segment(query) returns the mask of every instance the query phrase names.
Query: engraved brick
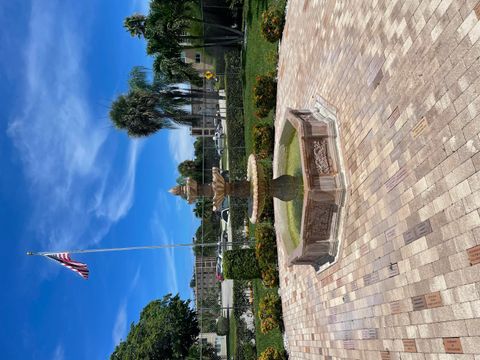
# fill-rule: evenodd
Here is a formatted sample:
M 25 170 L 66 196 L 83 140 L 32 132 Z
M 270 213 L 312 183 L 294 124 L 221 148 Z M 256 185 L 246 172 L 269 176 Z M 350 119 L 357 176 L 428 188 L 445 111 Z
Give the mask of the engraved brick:
M 381 360 L 391 360 L 391 356 L 389 351 L 381 351 L 380 354 Z
M 355 345 L 354 340 L 344 340 L 343 343 L 344 348 L 347 350 L 351 350 L 355 349 Z
M 367 286 L 375 283 L 379 281 L 379 276 L 378 272 L 372 272 L 374 273 L 367 274 L 363 277 L 364 281 L 364 285 Z
M 401 312 L 400 303 L 399 301 L 395 301 L 390 303 L 390 310 L 392 314 L 397 314 Z
M 404 167 L 402 167 L 385 183 L 385 186 L 388 193 L 390 191 L 394 188 L 406 178 L 408 174 L 408 170 Z
M 378 339 L 378 333 L 377 329 L 368 329 L 368 338 L 371 339 Z
M 428 309 L 429 308 L 434 308 L 438 307 L 443 306 L 443 304 L 440 292 L 436 292 L 434 293 L 426 294 L 425 297 L 425 301 Z
M 443 338 L 443 341 L 445 352 L 448 353 L 460 354 L 464 352 L 463 351 L 461 343 L 460 338 Z
M 328 323 L 331 324 L 336 323 L 337 321 L 337 316 L 335 315 L 329 315 L 328 318 Z
M 404 350 L 405 352 L 409 352 L 413 353 L 417 352 L 416 344 L 415 339 L 403 339 L 402 342 L 403 342 Z
M 479 263 L 480 263 L 480 245 L 478 245 L 474 247 L 467 250 L 468 258 L 470 262 L 471 265 L 475 265 Z
M 350 291 L 356 291 L 358 288 L 357 281 L 352 281 L 350 284 Z
M 391 277 L 397 276 L 399 274 L 399 270 L 398 263 L 392 263 L 388 268 L 388 276 Z
M 416 225 L 414 229 L 415 234 L 417 238 L 423 237 L 432 232 L 432 229 L 431 224 L 429 219 L 426 220 Z
M 363 276 L 364 284 L 364 286 L 367 286 L 371 284 L 371 274 L 367 274 Z
M 393 240 L 394 237 L 395 239 L 396 233 L 396 226 L 392 226 L 392 227 L 388 229 L 385 233 L 386 240 L 389 241 Z
M 426 309 L 427 308 L 425 298 L 425 296 L 421 295 L 422 296 L 418 296 L 412 297 L 412 301 L 413 309 L 414 311 Z
M 390 127 L 394 125 L 395 121 L 399 118 L 400 114 L 400 112 L 397 105 L 390 115 L 387 119 L 387 123 Z
M 428 124 L 424 116 L 412 129 L 411 132 L 412 136 L 414 139 L 421 135 L 425 130 L 428 126 Z
M 360 249 L 360 255 L 363 256 L 368 253 L 369 249 L 369 248 L 368 244 L 364 244 Z
M 406 246 L 415 240 L 416 240 L 415 232 L 412 230 L 407 230 L 403 235 L 404 240 L 405 244 Z
M 376 89 L 378 87 L 384 76 L 384 75 L 381 69 L 380 69 L 373 80 L 373 82 L 372 84 L 374 89 Z

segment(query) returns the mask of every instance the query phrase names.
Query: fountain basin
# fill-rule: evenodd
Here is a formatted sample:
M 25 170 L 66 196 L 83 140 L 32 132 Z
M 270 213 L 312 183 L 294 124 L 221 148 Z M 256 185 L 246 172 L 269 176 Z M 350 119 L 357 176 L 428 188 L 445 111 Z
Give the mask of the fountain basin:
M 337 136 L 336 119 L 331 112 L 298 111 L 289 109 L 286 114 L 286 119 L 281 129 L 279 140 L 276 144 L 274 167 L 275 176 L 289 175 L 298 179 L 297 197 L 290 201 L 282 201 L 275 198 L 275 224 L 279 233 L 288 256 L 289 265 L 309 264 L 319 268 L 334 262 L 337 257 L 342 231 L 345 204 L 346 200 L 346 180 L 340 156 L 340 144 Z

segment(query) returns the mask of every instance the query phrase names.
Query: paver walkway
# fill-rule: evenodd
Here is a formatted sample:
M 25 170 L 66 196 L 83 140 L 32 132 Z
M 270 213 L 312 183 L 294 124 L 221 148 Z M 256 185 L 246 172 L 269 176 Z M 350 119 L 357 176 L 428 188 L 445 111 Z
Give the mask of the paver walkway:
M 286 107 L 314 109 L 316 97 L 321 96 L 337 108 L 350 184 L 346 234 L 340 262 L 318 275 L 312 267 L 286 267 L 283 249 L 279 248 L 281 287 L 285 323 L 291 359 L 480 359 L 480 263 L 480 137 L 480 1 L 435 0 L 431 1 L 400 0 L 290 0 L 285 31 L 280 50 L 277 125 L 282 121 Z

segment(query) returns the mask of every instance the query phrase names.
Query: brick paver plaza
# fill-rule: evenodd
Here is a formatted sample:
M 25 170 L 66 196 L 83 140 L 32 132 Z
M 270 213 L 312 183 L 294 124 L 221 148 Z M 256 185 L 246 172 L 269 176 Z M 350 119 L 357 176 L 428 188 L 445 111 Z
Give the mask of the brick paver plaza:
M 290 0 L 285 31 L 280 48 L 279 75 L 276 127 L 283 121 L 286 108 L 313 109 L 319 95 L 336 107 L 349 183 L 345 236 L 337 263 L 320 274 L 309 266 L 286 267 L 286 254 L 279 243 L 280 277 L 285 326 L 291 359 L 480 359 L 480 263 L 480 97 L 480 1 L 442 0 L 378 0 Z

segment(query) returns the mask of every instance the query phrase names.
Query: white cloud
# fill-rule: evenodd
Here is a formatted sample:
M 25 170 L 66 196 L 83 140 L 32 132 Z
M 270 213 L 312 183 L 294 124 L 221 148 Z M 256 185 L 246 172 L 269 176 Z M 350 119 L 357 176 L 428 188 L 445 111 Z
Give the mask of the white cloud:
M 77 245 L 81 240 L 83 246 L 99 241 L 108 231 L 112 224 L 125 216 L 133 202 L 136 163 L 141 147 L 140 142 L 132 142 L 128 150 L 128 163 L 126 171 L 114 167 L 114 153 L 105 146 L 108 140 L 108 127 L 96 118 L 104 115 L 95 115 L 91 109 L 84 66 L 84 55 L 88 41 L 88 24 L 80 21 L 89 16 L 73 16 L 76 8 L 64 6 L 63 2 L 33 0 L 30 17 L 29 32 L 24 53 L 25 68 L 24 95 L 19 104 L 20 111 L 9 122 L 8 133 L 19 153 L 35 204 L 32 225 L 44 241 L 44 245 L 54 250 Z
M 164 194 L 160 192 L 158 199 L 156 208 L 151 219 L 151 228 L 154 239 L 159 239 L 162 244 L 173 244 L 172 238 L 169 235 L 163 225 L 163 221 L 162 212 L 166 214 L 171 213 L 172 208 L 170 210 Z M 175 263 L 175 250 L 172 248 L 162 250 L 165 259 L 166 271 L 166 276 L 168 291 L 174 294 L 178 293 L 178 284 Z
M 105 192 L 106 182 L 104 181 L 101 188 L 101 191 L 97 193 L 96 200 L 96 214 L 100 217 L 105 217 L 114 222 L 125 216 L 133 203 L 134 188 L 135 182 L 136 166 L 138 155 L 143 143 L 139 140 L 135 140 L 130 143 L 128 154 L 128 165 L 125 176 L 119 180 L 119 181 L 112 189 L 109 184 L 110 190 L 106 197 Z
M 58 344 L 55 349 L 52 358 L 52 360 L 63 360 L 65 359 L 64 348 L 62 344 Z
M 193 159 L 194 155 L 194 148 L 193 144 L 195 139 L 190 135 L 190 131 L 188 127 L 182 126 L 177 129 L 170 131 L 168 136 L 169 144 L 169 150 L 171 155 L 176 162 L 179 163 L 187 159 Z
M 114 345 L 115 346 L 119 344 L 122 339 L 125 339 L 127 332 L 127 315 L 126 308 L 127 304 L 125 300 L 120 306 L 117 312 L 117 314 L 114 326 L 112 332 L 112 338 Z
M 135 12 L 143 14 L 147 14 L 149 10 L 149 8 L 150 0 L 133 0 L 131 4 L 131 12 L 133 13 Z

